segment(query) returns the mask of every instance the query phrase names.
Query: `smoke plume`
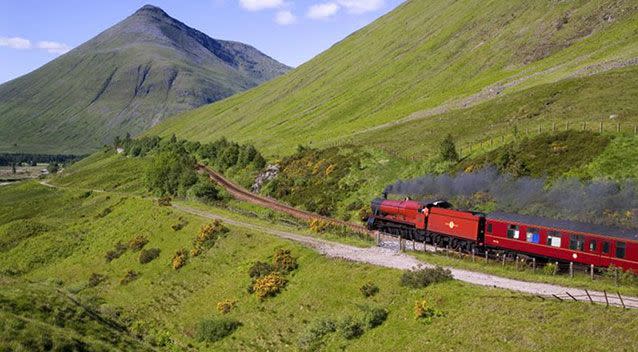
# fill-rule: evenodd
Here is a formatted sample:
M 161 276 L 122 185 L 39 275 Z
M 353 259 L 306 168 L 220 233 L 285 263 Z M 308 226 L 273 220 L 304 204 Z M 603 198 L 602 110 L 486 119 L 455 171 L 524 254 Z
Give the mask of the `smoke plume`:
M 632 181 L 618 182 L 608 181 L 581 181 L 575 178 L 560 179 L 550 181 L 544 178 L 521 177 L 517 178 L 504 174 L 500 174 L 495 168 L 486 168 L 476 172 L 451 175 L 427 175 L 413 180 L 399 181 L 387 187 L 385 191 L 390 194 L 449 200 L 453 202 L 467 200 L 479 194 L 486 195 L 497 204 L 495 210 L 589 222 L 594 223 L 638 228 L 638 185 Z

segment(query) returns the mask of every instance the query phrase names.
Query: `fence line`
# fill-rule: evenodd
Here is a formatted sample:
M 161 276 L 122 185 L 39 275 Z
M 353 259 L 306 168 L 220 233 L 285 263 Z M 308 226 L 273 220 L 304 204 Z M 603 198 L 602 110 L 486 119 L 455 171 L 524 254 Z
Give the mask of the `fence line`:
M 626 135 L 638 135 L 638 124 L 634 123 L 623 123 L 619 121 L 607 121 L 602 120 L 567 121 L 561 122 L 557 121 L 530 123 L 531 124 L 512 125 L 512 130 L 507 132 L 501 127 L 495 127 L 500 129 L 497 133 L 469 142 L 457 142 L 457 151 L 461 158 L 468 156 L 477 151 L 491 150 L 497 147 L 502 146 L 519 138 L 536 136 L 545 133 L 555 133 L 569 131 L 586 131 Z M 328 143 L 325 147 L 340 147 L 356 144 L 356 138 L 351 136 Z M 393 157 L 400 157 L 399 152 L 384 144 L 375 146 Z M 420 155 L 414 154 L 406 157 L 413 161 L 421 159 Z

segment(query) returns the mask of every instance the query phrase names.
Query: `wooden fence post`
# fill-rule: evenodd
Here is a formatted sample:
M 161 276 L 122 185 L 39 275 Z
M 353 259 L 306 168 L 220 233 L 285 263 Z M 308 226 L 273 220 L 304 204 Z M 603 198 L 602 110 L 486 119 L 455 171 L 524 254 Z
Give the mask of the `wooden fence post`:
M 620 124 L 618 121 L 617 126 L 617 133 L 620 133 Z
M 426 244 L 426 240 L 424 238 L 423 243 L 423 252 L 427 252 Z
M 593 303 L 594 305 L 594 302 L 592 298 L 587 289 L 585 289 L 585 291 L 592 305 Z
M 554 120 L 552 123 L 552 132 L 554 132 L 555 134 L 556 130 L 556 123 Z
M 594 280 L 594 266 L 592 263 L 590 266 L 590 274 L 591 280 Z
M 574 277 L 573 266 L 573 262 L 570 262 L 569 269 L 571 279 L 572 278 Z
M 488 263 L 488 254 L 489 250 L 486 250 L 485 253 L 485 262 Z
M 559 264 L 556 260 L 555 265 L 555 266 L 554 270 L 553 275 L 556 275 L 558 272 L 558 264 Z
M 602 133 L 603 131 L 603 120 L 601 120 L 600 123 L 600 127 L 599 132 Z
M 619 292 L 617 290 L 617 294 L 620 301 L 624 309 L 626 309 L 626 307 L 622 298 Z
M 614 269 L 614 277 L 615 285 L 618 286 L 619 282 L 618 268 L 616 266 Z
M 379 246 L 381 245 L 381 235 L 379 231 L 376 231 L 376 245 Z
M 606 290 L 603 290 L 604 295 L 606 302 L 606 306 L 609 307 L 609 302 Z
M 532 258 L 533 270 L 534 274 L 536 270 L 536 261 L 535 256 L 534 258 Z

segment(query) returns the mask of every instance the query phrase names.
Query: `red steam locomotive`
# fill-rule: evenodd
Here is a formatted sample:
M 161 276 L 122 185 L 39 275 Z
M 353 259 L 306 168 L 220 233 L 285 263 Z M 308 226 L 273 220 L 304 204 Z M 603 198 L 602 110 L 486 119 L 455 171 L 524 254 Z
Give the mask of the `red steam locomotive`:
M 612 265 L 638 273 L 638 231 L 628 230 L 576 222 L 497 212 L 488 214 L 453 209 L 450 203 L 443 201 L 427 201 L 374 199 L 371 205 L 372 213 L 366 220 L 369 229 L 382 231 L 409 239 L 482 254 L 487 249 L 502 251 L 506 254 L 518 253 L 542 259 L 563 261 L 605 267 Z

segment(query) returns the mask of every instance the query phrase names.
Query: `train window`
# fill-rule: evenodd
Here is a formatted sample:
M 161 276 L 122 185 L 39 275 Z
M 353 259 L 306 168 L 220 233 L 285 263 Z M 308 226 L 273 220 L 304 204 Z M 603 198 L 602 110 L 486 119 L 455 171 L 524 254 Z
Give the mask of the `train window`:
M 625 252 L 626 244 L 623 242 L 616 242 L 616 257 L 619 258 L 624 258 L 625 256 Z
M 518 239 L 520 235 L 519 226 L 515 225 L 509 225 L 507 233 L 507 238 Z
M 547 241 L 547 245 L 555 247 L 561 247 L 561 234 L 556 231 L 550 231 L 548 232 Z
M 487 226 L 487 231 L 488 233 L 492 233 L 493 228 L 491 223 L 490 222 Z
M 526 236 L 527 242 L 536 243 L 540 243 L 540 230 L 536 228 L 528 228 L 527 231 L 527 238 Z
M 609 252 L 610 246 L 609 242 L 603 242 L 602 245 L 602 253 L 604 254 L 608 254 Z
M 596 240 L 590 240 L 589 246 L 589 250 L 592 252 L 595 252 L 597 248 L 597 244 Z
M 570 244 L 569 248 L 573 250 L 577 250 L 582 251 L 584 250 L 584 245 L 585 237 L 581 235 L 570 235 Z

